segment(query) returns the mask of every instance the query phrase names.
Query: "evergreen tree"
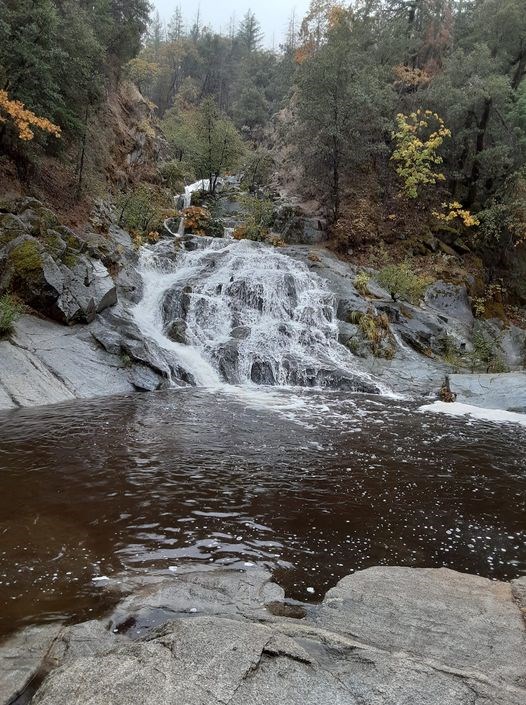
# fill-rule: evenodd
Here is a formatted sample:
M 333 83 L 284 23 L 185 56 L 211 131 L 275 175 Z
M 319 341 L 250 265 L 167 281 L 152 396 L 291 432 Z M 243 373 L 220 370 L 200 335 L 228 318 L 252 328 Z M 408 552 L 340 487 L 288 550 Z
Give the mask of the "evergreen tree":
M 237 41 L 245 54 L 251 54 L 259 50 L 260 50 L 263 39 L 263 34 L 259 23 L 256 18 L 255 14 L 250 10 L 248 10 L 241 23 L 237 33 Z

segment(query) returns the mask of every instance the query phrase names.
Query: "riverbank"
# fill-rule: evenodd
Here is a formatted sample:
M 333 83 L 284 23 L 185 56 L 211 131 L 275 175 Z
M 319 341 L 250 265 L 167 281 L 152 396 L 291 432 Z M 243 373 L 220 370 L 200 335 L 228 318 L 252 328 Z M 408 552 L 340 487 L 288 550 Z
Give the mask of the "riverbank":
M 33 199 L 18 199 L 6 205 L 0 219 L 1 286 L 11 285 L 23 295 L 33 315 L 23 315 L 10 336 L 0 342 L 0 409 L 38 406 L 79 399 L 200 384 L 195 372 L 213 365 L 215 383 L 279 385 L 287 384 L 370 392 L 391 391 L 417 398 L 437 398 L 450 378 L 452 398 L 482 407 L 519 411 L 526 396 L 526 376 L 522 370 L 526 331 L 511 324 L 475 319 L 465 285 L 434 281 L 418 305 L 395 300 L 376 282 L 377 272 L 367 269 L 367 285 L 358 283 L 365 270 L 339 258 L 320 244 L 295 244 L 311 239 L 308 219 L 298 219 L 291 243 L 276 248 L 264 243 L 188 236 L 178 240 L 168 236 L 142 250 L 148 257 L 141 257 L 127 233 L 113 225 L 103 234 L 87 231 L 82 236 L 59 224 L 54 215 Z M 489 378 L 465 373 L 468 365 L 475 369 L 484 355 L 513 373 Z M 255 309 L 273 305 L 271 328 L 267 320 L 252 320 Z M 237 213 L 230 224 L 238 222 L 235 189 L 219 201 Z M 211 299 L 216 286 L 211 317 L 201 302 Z M 197 371 L 187 360 L 198 360 Z M 265 359 L 257 361 L 265 344 Z
M 373 568 L 342 579 L 319 605 L 289 604 L 265 571 L 255 568 L 241 571 L 194 568 L 182 569 L 167 580 L 151 578 L 139 588 L 124 584 L 131 592 L 105 620 L 66 627 L 55 625 L 28 628 L 0 647 L 0 702 L 4 705 L 17 701 L 37 705 L 115 704 L 124 705 L 170 703 L 210 705 L 269 705 L 278 701 L 286 705 L 318 705 L 322 703 L 398 705 L 409 703 L 432 705 L 470 705 L 475 700 L 500 705 L 521 705 L 525 700 L 526 650 L 526 577 L 508 584 L 444 570 L 421 570 L 398 568 Z

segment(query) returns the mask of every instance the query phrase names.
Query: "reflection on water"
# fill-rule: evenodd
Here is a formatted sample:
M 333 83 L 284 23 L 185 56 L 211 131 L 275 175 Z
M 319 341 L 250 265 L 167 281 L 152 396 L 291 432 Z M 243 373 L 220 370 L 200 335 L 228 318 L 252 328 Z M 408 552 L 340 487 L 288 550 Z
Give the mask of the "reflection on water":
M 526 432 L 524 428 L 418 414 L 412 403 L 335 393 L 264 391 L 257 393 L 184 390 L 5 413 L 0 416 L 0 635 L 28 622 L 94 615 L 106 599 L 101 577 L 138 569 L 168 569 L 186 560 L 231 564 L 248 569 L 253 562 L 267 564 L 291 597 L 317 600 L 346 573 L 372 565 L 444 566 L 505 580 L 526 573 Z

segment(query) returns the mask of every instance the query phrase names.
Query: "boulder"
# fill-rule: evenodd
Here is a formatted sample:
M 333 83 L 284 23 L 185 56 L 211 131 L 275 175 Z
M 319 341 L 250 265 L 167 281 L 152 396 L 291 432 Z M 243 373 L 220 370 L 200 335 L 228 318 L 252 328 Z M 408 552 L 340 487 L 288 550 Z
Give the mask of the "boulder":
M 156 391 L 163 387 L 165 382 L 162 377 L 149 367 L 144 365 L 137 365 L 129 372 L 129 379 L 136 390 L 145 392 L 150 391 Z
M 456 319 L 467 325 L 472 325 L 474 322 L 474 318 L 466 287 L 463 285 L 456 285 L 440 281 L 433 284 L 426 290 L 425 301 L 432 308 L 448 317 Z
M 180 319 L 176 319 L 169 323 L 165 331 L 166 336 L 176 343 L 186 344 L 187 326 L 186 321 Z
M 449 376 L 449 389 L 456 397 L 456 402 L 489 409 L 499 409 L 526 414 L 526 372 L 513 372 L 500 374 L 455 374 Z
M 185 610 L 185 616 L 154 628 L 136 642 L 124 641 L 101 653 L 81 654 L 51 672 L 31 701 L 36 705 L 136 705 L 184 705 L 319 705 L 324 702 L 339 705 L 469 705 L 522 705 L 526 699 L 526 658 L 525 625 L 520 609 L 526 589 L 526 578 L 511 585 L 445 570 L 418 570 L 406 568 L 373 568 L 346 578 L 328 593 L 322 605 L 307 608 L 305 619 L 277 618 L 268 613 L 261 624 L 261 605 L 268 597 L 260 592 L 261 576 L 248 584 L 249 601 L 256 609 L 237 613 L 231 606 L 245 590 L 243 578 L 221 571 L 207 582 L 206 574 L 190 576 L 150 590 L 157 608 L 169 619 L 174 605 Z M 128 598 L 128 607 L 137 601 L 139 620 L 146 591 L 140 596 Z M 209 612 L 218 599 L 217 610 Z
M 60 623 L 38 626 L 31 626 L 24 629 L 0 646 L 0 705 L 8 705 L 14 702 L 29 702 L 31 695 L 35 692 L 46 673 L 53 669 L 82 657 L 90 656 L 102 653 L 119 643 L 120 638 L 108 630 L 101 622 L 92 621 L 64 628 Z
M 232 338 L 239 340 L 243 340 L 249 338 L 251 334 L 251 328 L 248 326 L 238 326 L 232 329 L 231 334 Z

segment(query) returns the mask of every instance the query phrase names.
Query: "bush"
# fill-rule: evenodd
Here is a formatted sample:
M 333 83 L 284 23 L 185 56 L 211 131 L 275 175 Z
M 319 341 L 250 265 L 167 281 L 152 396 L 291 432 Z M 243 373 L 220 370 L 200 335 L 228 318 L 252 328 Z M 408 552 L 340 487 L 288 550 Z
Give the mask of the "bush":
M 365 271 L 360 271 L 357 275 L 354 281 L 354 285 L 357 291 L 364 297 L 369 295 L 368 285 L 372 277 Z
M 353 311 L 350 315 L 349 322 L 359 327 L 360 331 L 369 344 L 372 354 L 376 357 L 390 360 L 394 358 L 396 350 L 387 315 L 384 313 L 380 314 L 376 314 L 372 308 L 366 313 L 358 311 Z
M 416 304 L 420 302 L 432 281 L 429 277 L 415 273 L 412 265 L 408 260 L 402 263 L 390 265 L 383 268 L 379 273 L 377 277 L 378 283 L 389 292 L 394 302 L 400 299 Z
M 212 221 L 210 212 L 206 208 L 195 206 L 191 206 L 181 212 L 185 222 L 185 231 L 195 235 L 206 235 L 208 232 Z
M 125 227 L 128 231 L 142 235 L 155 231 L 161 230 L 165 220 L 176 215 L 173 205 L 173 199 L 161 189 L 145 184 L 140 184 L 131 191 L 123 194 L 118 198 L 117 205 L 120 212 L 119 217 L 119 225 Z
M 255 241 L 264 241 L 269 232 L 269 228 L 273 219 L 273 205 L 271 201 L 267 199 L 260 199 L 254 196 L 244 195 L 240 199 L 245 215 L 245 221 L 242 227 L 237 229 L 234 235 L 237 239 L 249 239 Z
M 499 339 L 488 332 L 481 324 L 476 322 L 473 337 L 473 350 L 468 357 L 472 372 L 481 371 L 488 373 L 502 373 L 510 371 L 502 356 L 502 349 Z
M 164 184 L 174 193 L 178 194 L 184 192 L 185 181 L 193 178 L 190 168 L 183 162 L 176 160 L 172 160 L 167 162 L 162 163 L 159 168 L 159 173 Z
M 14 325 L 24 311 L 23 306 L 15 299 L 11 295 L 5 294 L 0 297 L 0 338 L 9 335 L 13 330 Z

